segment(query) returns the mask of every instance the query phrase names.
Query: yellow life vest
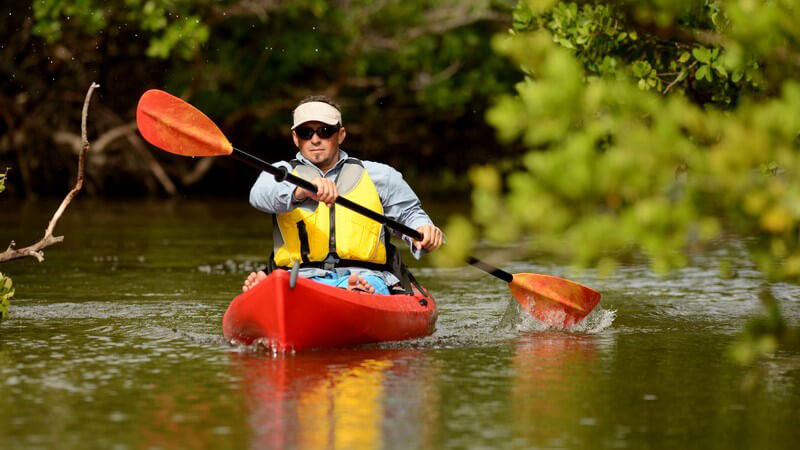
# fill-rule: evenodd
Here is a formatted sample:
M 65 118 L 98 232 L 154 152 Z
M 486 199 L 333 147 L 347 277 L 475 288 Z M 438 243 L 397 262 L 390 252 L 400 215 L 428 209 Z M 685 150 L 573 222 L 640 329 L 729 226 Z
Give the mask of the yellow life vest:
M 317 266 L 329 269 L 336 266 L 355 265 L 387 265 L 387 252 L 383 225 L 349 209 L 335 205 L 331 208 L 318 201 L 314 210 L 302 205 L 288 212 L 275 215 L 276 237 L 275 241 L 274 262 L 277 267 L 291 267 L 297 260 L 304 266 Z M 361 162 L 354 158 L 348 158 L 344 163 L 336 179 L 336 184 L 339 195 L 383 215 L 383 209 L 376 187 Z M 293 174 L 309 181 L 319 176 L 315 170 L 298 162 L 293 162 Z

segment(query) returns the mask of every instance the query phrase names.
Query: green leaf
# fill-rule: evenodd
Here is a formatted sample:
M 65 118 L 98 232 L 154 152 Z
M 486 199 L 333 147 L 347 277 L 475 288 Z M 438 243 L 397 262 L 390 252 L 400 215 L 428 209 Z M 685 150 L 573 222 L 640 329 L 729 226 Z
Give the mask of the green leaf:
M 728 78 L 728 74 L 725 68 L 720 65 L 715 65 L 714 68 L 717 72 L 723 79 L 727 79 Z
M 15 292 L 11 278 L 6 276 L 2 273 L 0 273 L 0 322 L 1 322 L 8 317 L 8 312 L 10 305 L 10 301 L 13 297 Z
M 708 50 L 701 47 L 699 47 L 692 50 L 692 53 L 696 60 L 702 63 L 706 63 L 706 64 L 710 62 L 711 56 Z
M 694 75 L 696 80 L 700 80 L 704 78 L 705 77 L 708 70 L 708 66 L 706 65 L 701 65 L 696 71 Z
M 689 52 L 683 52 L 679 58 L 678 60 L 680 63 L 684 63 L 688 61 L 690 57 L 691 56 Z

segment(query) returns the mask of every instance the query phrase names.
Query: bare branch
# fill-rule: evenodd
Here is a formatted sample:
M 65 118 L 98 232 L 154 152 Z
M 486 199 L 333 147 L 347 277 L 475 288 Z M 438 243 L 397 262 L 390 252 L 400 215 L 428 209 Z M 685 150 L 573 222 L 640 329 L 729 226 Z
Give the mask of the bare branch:
M 136 121 L 117 126 L 105 132 L 94 141 L 93 148 L 93 154 L 102 153 L 110 143 L 119 138 L 127 135 L 137 130 L 137 126 Z M 83 143 L 80 136 L 67 131 L 59 130 L 53 136 L 55 143 L 62 143 L 71 146 L 76 154 L 80 154 Z
M 80 136 L 76 134 L 66 131 L 60 130 L 53 133 L 53 138 L 54 142 L 67 145 L 71 147 L 75 153 L 80 154 L 82 144 Z
M 151 151 L 147 147 L 141 137 L 131 129 L 127 135 L 127 138 L 129 142 L 144 159 L 153 176 L 161 185 L 169 195 L 174 195 L 177 191 L 175 186 L 163 168 L 153 156 Z
M 673 81 L 668 84 L 665 89 L 663 93 L 665 95 L 669 92 L 672 87 L 680 81 L 681 75 L 685 72 L 681 71 L 677 75 Z M 684 70 L 688 71 L 694 67 L 697 63 L 697 61 L 695 61 L 689 66 Z
M 419 26 L 408 29 L 399 37 L 387 37 L 374 34 L 370 35 L 366 41 L 376 48 L 394 50 L 402 47 L 411 41 L 427 34 L 443 34 L 452 30 L 483 21 L 508 21 L 506 15 L 492 10 L 474 11 L 471 4 L 459 4 L 432 10 L 425 14 L 425 22 Z
M 456 61 L 438 73 L 433 75 L 427 72 L 421 72 L 417 75 L 412 83 L 412 88 L 416 90 L 421 90 L 429 85 L 438 83 L 446 80 L 452 77 L 460 69 L 461 65 L 460 61 Z
M 119 138 L 130 134 L 137 130 L 137 123 L 134 121 L 129 123 L 117 126 L 109 130 L 104 133 L 94 141 L 93 148 L 94 149 L 93 153 L 100 153 L 104 151 L 108 144 Z
M 213 8 L 214 17 L 213 23 L 228 17 L 243 16 L 256 16 L 262 21 L 266 19 L 269 13 L 280 8 L 280 0 L 243 0 L 239 2 L 223 8 Z
M 63 236 L 53 236 L 53 231 L 58 221 L 65 210 L 72 200 L 82 188 L 84 176 L 86 155 L 89 149 L 89 145 L 86 128 L 86 123 L 88 112 L 88 108 L 91 98 L 93 92 L 99 85 L 93 82 L 88 89 L 83 106 L 81 127 L 82 147 L 79 157 L 77 179 L 75 185 L 66 196 L 54 214 L 50 221 L 42 239 L 38 242 L 30 246 L 20 249 L 14 249 L 15 243 L 12 241 L 5 252 L 0 253 L 0 262 L 30 256 L 35 258 L 41 263 L 44 259 L 42 249 L 59 242 L 63 241 Z
M 189 186 L 197 182 L 202 179 L 205 175 L 211 168 L 216 160 L 217 159 L 211 158 L 200 158 L 189 173 L 182 175 L 181 179 L 181 183 L 185 186 Z

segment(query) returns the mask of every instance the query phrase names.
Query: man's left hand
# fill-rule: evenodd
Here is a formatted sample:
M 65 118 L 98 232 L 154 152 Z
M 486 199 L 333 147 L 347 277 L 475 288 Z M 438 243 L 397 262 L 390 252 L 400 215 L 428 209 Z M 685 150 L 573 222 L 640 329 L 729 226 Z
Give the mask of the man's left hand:
M 440 247 L 443 242 L 443 232 L 437 227 L 433 225 L 425 225 L 417 228 L 416 230 L 421 234 L 423 238 L 421 241 L 414 239 L 414 246 L 418 249 L 422 248 L 427 251 L 432 251 Z

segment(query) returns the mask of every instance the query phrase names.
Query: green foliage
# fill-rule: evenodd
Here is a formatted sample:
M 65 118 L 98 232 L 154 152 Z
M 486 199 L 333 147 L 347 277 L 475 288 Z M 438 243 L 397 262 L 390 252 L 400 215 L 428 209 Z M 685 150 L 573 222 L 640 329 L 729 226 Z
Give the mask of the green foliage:
M 758 359 L 775 353 L 779 347 L 797 350 L 800 345 L 800 329 L 787 327 L 785 320 L 781 313 L 778 302 L 772 296 L 769 291 L 765 290 L 760 293 L 760 298 L 765 308 L 764 313 L 756 315 L 748 320 L 743 331 L 729 351 L 735 361 L 744 365 L 749 364 Z
M 500 97 L 486 117 L 503 141 L 519 141 L 530 149 L 515 168 L 504 171 L 504 183 L 497 184 L 497 175 L 484 167 L 474 179 L 475 219 L 487 235 L 497 240 L 515 240 L 526 234 L 536 236 L 536 247 L 573 256 L 580 266 L 589 266 L 636 251 L 645 252 L 659 271 L 685 265 L 687 245 L 712 240 L 724 226 L 758 239 L 752 248 L 759 266 L 770 278 L 800 280 L 800 247 L 797 236 L 800 223 L 800 162 L 797 158 L 800 102 L 800 84 L 794 80 L 795 68 L 788 67 L 782 72 L 758 69 L 796 49 L 760 47 L 762 53 L 754 54 L 752 43 L 737 40 L 741 26 L 725 2 L 704 1 L 668 7 L 658 2 L 573 4 L 559 1 L 549 9 L 534 10 L 541 2 L 521 2 L 515 11 L 513 33 L 495 38 L 495 49 L 516 61 L 529 76 L 516 86 L 517 94 Z M 668 31 L 680 37 L 713 32 L 720 46 L 664 39 Z M 665 70 L 687 74 L 669 90 L 660 74 Z M 770 6 L 754 7 L 753 17 L 763 21 L 775 17 Z M 514 225 L 495 220 L 499 211 L 506 211 Z M 774 25 L 771 34 L 797 33 Z M 750 70 L 733 82 L 731 74 Z M 656 26 L 642 17 L 658 18 Z
M 8 167 L 5 172 L 1 174 L 0 175 L 0 193 L 2 193 L 5 189 L 5 181 L 7 177 L 8 169 Z
M 36 22 L 33 32 L 51 42 L 55 42 L 62 37 L 66 27 L 74 27 L 88 34 L 96 34 L 107 28 L 110 21 L 109 17 L 121 10 L 125 11 L 124 26 L 136 24 L 149 38 L 149 46 L 145 55 L 155 58 L 167 58 L 174 51 L 184 59 L 191 59 L 202 44 L 208 40 L 210 31 L 208 27 L 194 11 L 207 9 L 209 3 L 177 0 L 127 0 L 116 2 L 109 2 L 93 0 L 39 0 L 32 3 Z
M 530 247 L 571 257 L 578 266 L 610 268 L 629 255 L 644 253 L 657 271 L 665 271 L 687 264 L 687 251 L 712 241 L 724 229 L 746 237 L 755 263 L 771 279 L 800 280 L 800 87 L 800 29 L 791 25 L 800 22 L 800 10 L 791 2 L 703 1 L 585 2 L 581 3 L 522 1 L 514 12 L 513 32 L 494 40 L 495 49 L 515 61 L 527 76 L 516 88 L 516 94 L 501 96 L 486 115 L 502 141 L 522 143 L 529 150 L 513 169 L 503 170 L 501 187 L 488 169 L 474 183 L 474 219 L 485 236 L 504 241 L 531 236 Z
M 755 316 L 748 321 L 743 332 L 736 343 L 731 347 L 730 351 L 733 359 L 741 364 L 748 364 L 759 358 L 773 353 L 778 349 L 779 339 L 785 332 L 786 327 L 777 304 L 773 304 L 767 307 L 766 313 Z
M 582 4 L 559 2 L 552 8 L 536 15 L 531 6 L 521 2 L 514 14 L 514 32 L 547 31 L 555 43 L 574 51 L 574 55 L 584 67 L 586 77 L 623 75 L 635 77 L 641 90 L 653 89 L 664 93 L 677 89 L 686 91 L 687 95 L 702 103 L 710 101 L 721 106 L 730 105 L 742 90 L 749 91 L 758 90 L 757 65 L 752 59 L 744 60 L 738 50 L 729 55 L 724 47 L 716 43 L 718 33 L 728 28 L 729 22 L 720 9 L 720 3 L 712 0 L 674 2 L 670 5 L 643 1 L 636 5 L 592 2 Z M 691 33 L 703 38 L 698 41 L 687 39 Z M 650 24 L 648 17 L 663 23 Z M 669 32 L 673 36 L 661 37 Z M 651 30 L 655 24 L 659 29 Z
M 10 300 L 14 297 L 14 292 L 13 283 L 10 277 L 5 276 L 4 274 L 0 272 L 0 322 L 1 322 L 8 317 L 8 311 L 10 304 Z
M 449 218 L 446 228 L 448 231 L 447 237 L 448 245 L 444 247 L 448 251 L 437 251 L 431 254 L 433 263 L 439 266 L 455 267 L 461 265 L 469 257 L 470 245 L 477 237 L 474 228 L 466 217 L 457 215 Z

